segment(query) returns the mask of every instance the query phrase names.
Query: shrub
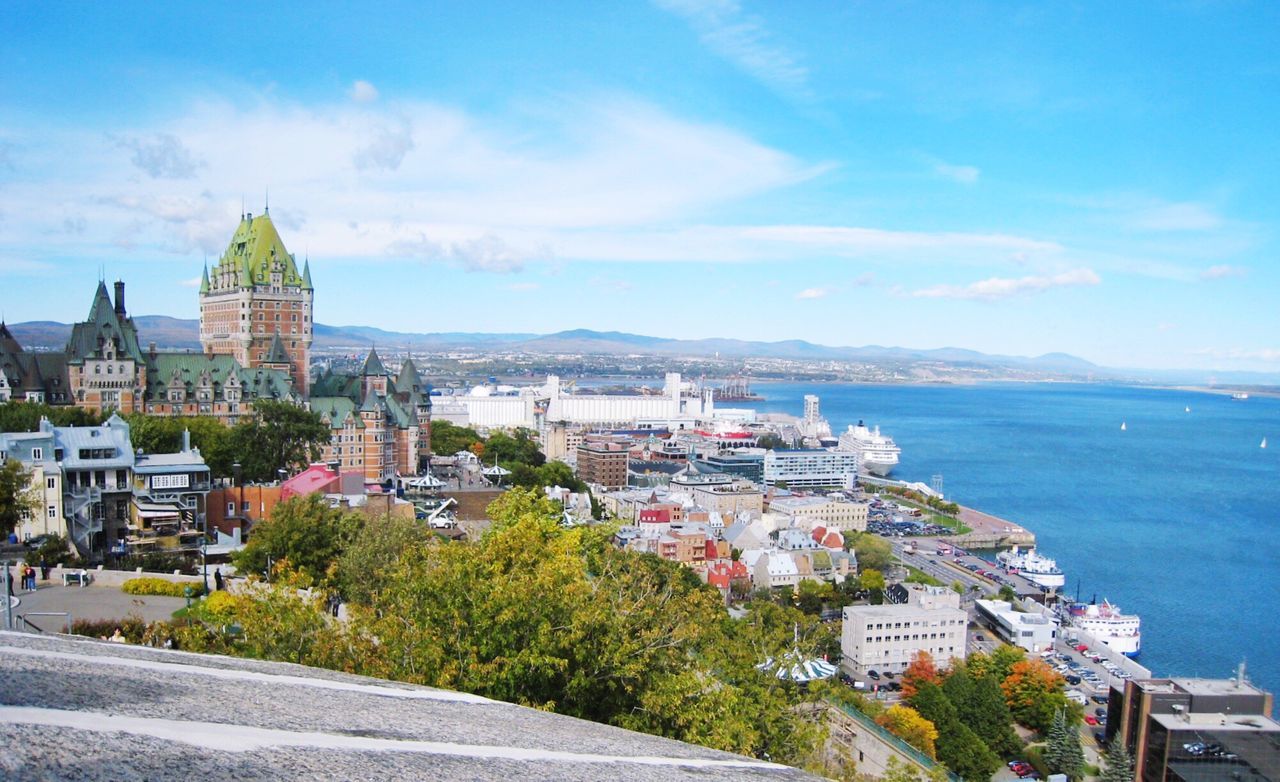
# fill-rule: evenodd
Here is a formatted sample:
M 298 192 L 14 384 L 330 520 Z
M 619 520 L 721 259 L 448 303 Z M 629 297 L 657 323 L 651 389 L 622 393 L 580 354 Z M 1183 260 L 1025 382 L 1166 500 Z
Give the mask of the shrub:
M 135 570 L 140 568 L 145 572 L 154 572 L 169 573 L 177 571 L 187 575 L 196 575 L 198 571 L 194 560 L 182 555 L 157 552 L 148 552 L 143 554 L 126 555 L 117 559 L 111 569 L 124 570 Z
M 126 594 L 139 595 L 150 595 L 180 597 L 186 596 L 186 589 L 191 589 L 190 596 L 195 597 L 203 594 L 204 587 L 198 583 L 180 583 L 152 577 L 133 578 L 124 582 L 121 588 Z
M 123 619 L 93 620 L 80 619 L 73 622 L 71 628 L 71 633 L 100 639 L 109 639 L 118 628 L 129 643 L 138 644 L 142 643 L 147 630 L 147 626 L 143 619 L 135 615 L 131 615 Z

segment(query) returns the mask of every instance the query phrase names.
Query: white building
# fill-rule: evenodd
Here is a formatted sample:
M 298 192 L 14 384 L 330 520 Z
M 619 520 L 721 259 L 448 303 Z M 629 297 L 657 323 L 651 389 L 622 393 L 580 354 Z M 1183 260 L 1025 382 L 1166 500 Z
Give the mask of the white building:
M 980 622 L 1007 643 L 1018 646 L 1033 653 L 1052 648 L 1057 635 L 1057 625 L 1041 613 L 1016 612 L 1010 602 L 995 600 L 976 600 L 975 604 Z
M 839 530 L 843 533 L 851 531 L 865 531 L 867 527 L 869 507 L 868 503 L 851 501 L 839 495 L 830 496 L 778 497 L 770 502 L 769 511 L 789 517 L 794 524 L 811 529 L 816 525 Z
M 14 531 L 19 540 L 26 540 L 41 535 L 52 534 L 66 536 L 67 530 L 63 516 L 62 485 L 61 470 L 55 459 L 55 446 L 52 431 L 42 431 L 27 433 L 0 433 L 0 465 L 9 460 L 17 460 L 30 474 L 30 489 L 38 499 L 36 510 L 23 516 Z
M 707 389 L 700 394 L 685 388 L 679 373 L 666 373 L 662 394 L 640 395 L 611 395 L 567 394 L 562 391 L 559 377 L 550 374 L 538 396 L 547 400 L 545 420 L 549 422 L 588 423 L 604 426 L 625 426 L 640 422 L 674 424 L 673 431 L 682 423 L 691 425 L 700 420 L 710 419 L 715 411 L 711 390 Z
M 844 607 L 842 649 L 844 670 L 852 676 L 865 676 L 869 670 L 896 672 L 904 671 L 920 650 L 927 652 L 942 666 L 952 658 L 965 659 L 967 615 L 959 606 L 959 595 L 947 588 L 914 585 L 906 604 L 862 605 Z
M 857 471 L 857 457 L 854 453 L 815 449 L 811 450 L 771 450 L 764 456 L 764 482 L 769 485 L 783 484 L 792 488 L 823 488 L 852 489 Z

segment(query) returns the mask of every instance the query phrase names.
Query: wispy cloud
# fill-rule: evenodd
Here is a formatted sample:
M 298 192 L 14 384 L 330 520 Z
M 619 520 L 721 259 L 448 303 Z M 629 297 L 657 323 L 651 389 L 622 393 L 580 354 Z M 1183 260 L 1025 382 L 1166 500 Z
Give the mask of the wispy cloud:
M 354 101 L 358 103 L 372 103 L 378 100 L 380 94 L 378 89 L 370 82 L 363 80 L 355 80 L 348 92 L 348 96 Z
M 815 287 L 802 290 L 795 295 L 795 299 L 800 300 L 813 300 L 825 298 L 830 292 L 830 288 Z
M 1280 362 L 1280 348 L 1202 348 L 1189 351 L 1190 355 L 1205 357 L 1219 360 L 1236 361 L 1253 361 Z
M 1244 277 L 1248 272 L 1247 268 L 1226 264 L 1212 266 L 1206 269 L 1199 274 L 1200 279 L 1205 280 L 1214 280 L 1235 277 Z
M 737 0 L 654 0 L 655 5 L 685 19 L 708 48 L 771 89 L 792 98 L 802 98 L 808 95 L 808 69 L 800 63 L 800 58 L 775 41 L 764 20 L 758 15 L 745 13 Z
M 188 288 L 198 288 L 202 281 L 202 276 L 197 276 L 191 278 L 180 280 L 178 285 Z
M 944 298 L 993 301 L 1021 295 L 1040 293 L 1054 288 L 1074 286 L 1095 286 L 1101 282 L 1100 277 L 1090 269 L 1077 269 L 1050 276 L 1029 276 L 1018 278 L 1001 278 L 995 277 L 961 286 L 942 284 L 914 291 L 911 296 L 923 298 Z
M 978 181 L 980 176 L 980 169 L 970 165 L 956 165 L 938 161 L 934 166 L 934 172 L 945 178 L 961 184 L 971 185 Z

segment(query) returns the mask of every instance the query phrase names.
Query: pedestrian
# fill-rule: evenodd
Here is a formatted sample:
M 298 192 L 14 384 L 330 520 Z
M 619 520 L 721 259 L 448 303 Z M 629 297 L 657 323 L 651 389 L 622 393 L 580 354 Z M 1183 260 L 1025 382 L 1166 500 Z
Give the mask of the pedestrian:
M 224 580 L 219 567 L 214 572 L 215 591 L 222 591 L 224 588 Z
M 6 583 L 9 598 L 14 596 L 14 591 L 12 582 L 13 580 L 13 573 L 11 568 L 6 563 Z
M 41 573 L 41 580 L 48 582 L 51 567 L 43 558 L 39 565 Z
M 23 588 L 29 591 L 35 591 L 36 587 L 35 578 L 35 570 L 28 564 L 24 564 L 23 569 Z

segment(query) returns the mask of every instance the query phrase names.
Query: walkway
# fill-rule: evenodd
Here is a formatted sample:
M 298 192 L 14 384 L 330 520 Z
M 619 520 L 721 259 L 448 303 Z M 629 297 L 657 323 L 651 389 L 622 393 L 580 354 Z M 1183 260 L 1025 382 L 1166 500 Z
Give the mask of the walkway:
M 137 596 L 124 593 L 117 587 L 95 586 L 82 587 L 56 585 L 51 582 L 38 582 L 38 589 L 35 593 L 15 591 L 20 604 L 13 609 L 15 628 L 18 624 L 17 617 L 30 612 L 69 612 L 73 619 L 113 620 L 135 615 L 148 622 L 170 619 L 173 612 L 187 604 L 184 598 L 153 596 Z M 60 619 L 53 617 L 32 619 L 39 626 L 47 630 L 54 630 L 60 627 Z

